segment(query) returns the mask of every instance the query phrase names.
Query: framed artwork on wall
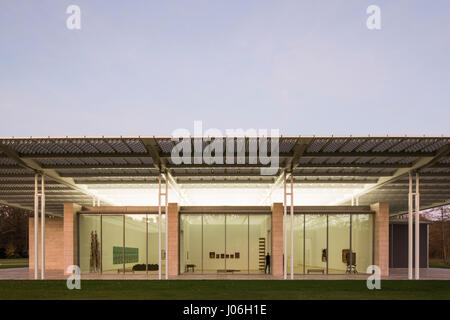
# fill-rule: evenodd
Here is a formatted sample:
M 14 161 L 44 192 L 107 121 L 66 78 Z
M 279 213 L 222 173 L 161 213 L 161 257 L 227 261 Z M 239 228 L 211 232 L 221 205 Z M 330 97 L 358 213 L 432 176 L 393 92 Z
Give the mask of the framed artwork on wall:
M 235 252 L 235 258 L 238 259 L 240 258 L 240 252 Z
M 214 259 L 216 255 L 215 256 L 215 252 L 210 252 L 209 255 L 210 259 Z

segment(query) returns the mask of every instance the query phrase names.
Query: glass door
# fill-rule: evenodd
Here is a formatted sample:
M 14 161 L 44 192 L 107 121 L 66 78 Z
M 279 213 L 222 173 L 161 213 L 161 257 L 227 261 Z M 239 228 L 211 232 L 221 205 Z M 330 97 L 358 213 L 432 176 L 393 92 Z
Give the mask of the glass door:
M 226 268 L 227 273 L 243 273 L 247 274 L 249 271 L 249 255 L 248 248 L 249 235 L 248 231 L 249 227 L 248 222 L 248 214 L 228 214 L 226 217 L 226 250 L 225 254 Z
M 203 217 L 203 273 L 209 274 L 225 273 L 226 271 L 225 261 L 226 257 L 225 240 L 225 214 L 205 214 Z
M 327 214 L 307 214 L 305 217 L 305 268 L 306 274 L 327 274 L 327 269 L 328 250 L 327 247 Z

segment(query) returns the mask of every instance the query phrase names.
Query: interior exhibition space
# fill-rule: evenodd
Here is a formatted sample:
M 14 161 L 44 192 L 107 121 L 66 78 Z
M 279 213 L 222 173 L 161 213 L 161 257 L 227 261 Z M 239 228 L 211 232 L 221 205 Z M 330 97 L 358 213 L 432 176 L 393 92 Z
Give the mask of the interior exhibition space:
M 125 137 L 0 137 L 0 204 L 30 211 L 29 228 L 30 277 L 44 279 L 48 271 L 67 273 L 70 266 L 79 266 L 81 274 L 136 275 L 149 275 L 149 279 L 166 279 L 191 275 L 207 278 L 212 275 L 264 275 L 276 279 L 293 279 L 295 275 L 340 275 L 367 274 L 369 266 L 376 265 L 383 276 L 389 275 L 396 250 L 404 251 L 409 280 L 420 278 L 420 268 L 427 267 L 427 227 L 419 219 L 419 211 L 448 204 L 450 199 L 450 138 L 446 136 L 296 136 L 266 137 L 270 147 L 265 146 L 255 137 L 233 137 L 229 139 L 194 137 L 184 137 L 184 147 L 195 152 L 191 155 L 182 154 L 184 161 L 173 159 L 179 140 L 172 137 L 135 136 Z M 211 151 L 212 143 L 228 147 L 226 154 L 212 150 L 213 161 L 196 161 L 196 152 Z M 393 225 L 399 221 L 407 227 L 402 247 L 395 249 Z M 276 169 L 263 172 L 274 164 L 257 159 L 263 152 L 276 157 Z

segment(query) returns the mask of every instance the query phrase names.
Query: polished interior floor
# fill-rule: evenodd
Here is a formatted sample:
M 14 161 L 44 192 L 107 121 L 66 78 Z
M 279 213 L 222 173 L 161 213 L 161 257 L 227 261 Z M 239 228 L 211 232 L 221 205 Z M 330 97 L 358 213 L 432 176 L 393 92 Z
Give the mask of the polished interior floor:
M 270 275 L 258 274 L 214 274 L 208 275 L 186 274 L 173 277 L 169 277 L 169 279 L 184 280 L 206 279 L 227 280 L 271 280 L 282 279 L 282 277 L 277 277 Z M 101 279 L 106 280 L 154 280 L 158 279 L 158 275 L 154 274 L 140 274 L 88 274 L 82 275 L 82 279 L 89 280 Z M 369 275 L 365 274 L 342 275 L 332 274 L 324 275 L 320 274 L 311 274 L 307 275 L 295 275 L 293 279 L 304 280 L 366 280 Z M 0 269 L 0 280 L 29 280 L 34 278 L 34 274 L 30 272 L 28 268 L 13 268 L 9 269 Z M 429 268 L 420 269 L 421 280 L 450 280 L 450 269 Z M 388 280 L 407 280 L 407 269 L 390 269 L 390 276 L 382 278 Z M 68 277 L 59 271 L 46 271 L 46 279 L 65 279 Z

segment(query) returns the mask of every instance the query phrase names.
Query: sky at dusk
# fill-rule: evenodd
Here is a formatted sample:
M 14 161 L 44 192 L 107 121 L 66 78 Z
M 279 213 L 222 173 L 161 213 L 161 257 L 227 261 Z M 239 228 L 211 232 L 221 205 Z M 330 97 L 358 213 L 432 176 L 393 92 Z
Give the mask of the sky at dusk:
M 135 135 L 171 135 L 178 127 L 193 130 L 195 120 L 203 121 L 203 128 L 232 129 L 236 128 L 277 129 L 284 135 L 424 135 L 448 135 L 450 119 L 450 0 L 419 1 L 352 0 L 344 1 L 255 1 L 188 0 L 184 1 L 18 1 L 0 0 L 0 136 Z M 73 3 L 81 8 L 81 30 L 68 30 L 66 8 Z M 368 30 L 366 8 L 373 3 L 381 8 L 381 30 Z

